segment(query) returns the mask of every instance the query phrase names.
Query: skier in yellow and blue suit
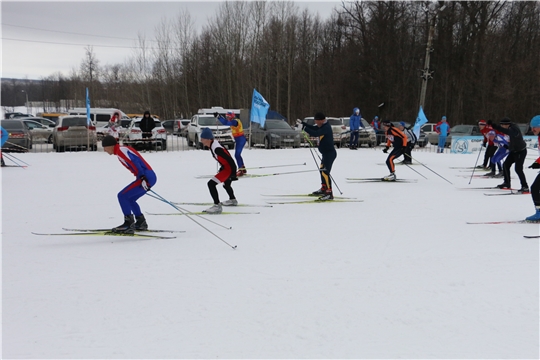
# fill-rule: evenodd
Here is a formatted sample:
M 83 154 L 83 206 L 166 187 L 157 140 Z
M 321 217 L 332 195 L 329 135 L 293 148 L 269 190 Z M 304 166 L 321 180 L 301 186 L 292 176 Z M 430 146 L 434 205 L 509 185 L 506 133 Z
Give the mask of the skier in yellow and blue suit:
M 246 139 L 243 130 L 243 126 L 241 121 L 234 116 L 236 115 L 232 112 L 227 112 L 224 119 L 220 114 L 216 112 L 213 114 L 223 125 L 227 125 L 231 127 L 232 134 L 235 140 L 235 158 L 237 163 L 238 169 L 236 176 L 238 177 L 242 176 L 247 173 L 241 153 L 246 143 Z

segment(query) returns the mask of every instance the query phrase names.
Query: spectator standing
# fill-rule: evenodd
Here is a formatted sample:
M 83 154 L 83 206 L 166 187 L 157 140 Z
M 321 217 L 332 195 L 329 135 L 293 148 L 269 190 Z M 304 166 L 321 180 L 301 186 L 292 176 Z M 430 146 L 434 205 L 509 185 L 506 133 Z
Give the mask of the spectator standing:
M 302 125 L 302 129 L 306 131 L 310 136 L 319 138 L 318 150 L 322 154 L 320 168 L 321 188 L 313 192 L 312 195 L 319 196 L 319 200 L 324 201 L 333 200 L 332 184 L 330 173 L 334 162 L 337 156 L 336 150 L 334 146 L 332 128 L 328 123 L 324 114 L 319 112 L 314 115 L 315 125 L 310 125 L 298 119 L 297 123 Z
M 372 121 L 371 124 L 372 128 L 376 131 L 380 130 L 380 126 L 379 117 L 377 116 L 375 116 Z
M 445 148 L 446 140 L 450 130 L 449 125 L 448 125 L 446 116 L 442 116 L 442 118 L 440 122 L 435 126 L 435 131 L 439 134 L 438 141 L 438 153 L 443 153 Z
M 490 120 L 488 120 L 487 124 L 493 127 L 494 130 L 504 134 L 509 135 L 509 144 L 507 145 L 509 153 L 504 162 L 503 166 L 504 182 L 496 187 L 503 189 L 511 189 L 510 167 L 514 164 L 514 169 L 520 180 L 522 188 L 517 191 L 523 193 L 529 193 L 528 185 L 523 170 L 523 166 L 527 153 L 527 146 L 523 138 L 521 131 L 517 125 L 511 122 L 509 118 L 506 117 L 501 120 L 499 125 L 495 124 Z
M 237 163 L 238 169 L 235 176 L 240 177 L 247 173 L 243 159 L 241 154 L 246 143 L 246 138 L 244 134 L 242 122 L 237 118 L 233 112 L 226 112 L 226 118 L 224 119 L 219 113 L 215 112 L 213 115 L 224 125 L 230 126 L 235 142 L 235 158 Z
M 152 135 L 152 131 L 155 127 L 155 120 L 151 115 L 149 111 L 145 111 L 140 123 L 140 128 L 142 132 L 142 137 L 143 139 L 147 139 L 152 138 L 153 134 Z
M 405 149 L 407 145 L 407 136 L 400 130 L 396 127 L 388 120 L 384 120 L 382 123 L 383 128 L 385 131 L 387 142 L 386 146 L 383 150 L 384 153 L 387 153 L 391 145 L 393 145 L 393 149 L 389 155 L 386 161 L 387 166 L 391 174 L 381 179 L 387 181 L 394 181 L 396 180 L 394 160 L 403 154 Z
M 526 220 L 531 221 L 540 222 L 540 172 L 536 177 L 534 181 L 531 186 L 531 194 L 534 206 L 535 206 L 536 213 L 526 218 Z M 536 115 L 531 119 L 530 126 L 532 131 L 534 135 L 538 136 L 538 149 L 540 154 L 540 115 Z M 529 168 L 534 169 L 540 169 L 540 156 L 534 163 L 529 166 Z
M 229 152 L 216 140 L 214 138 L 212 131 L 208 128 L 204 128 L 201 133 L 201 141 L 203 145 L 209 148 L 213 157 L 221 165 L 217 174 L 209 180 L 207 184 L 212 198 L 215 205 L 203 211 L 209 214 L 220 214 L 222 211 L 222 205 L 227 206 L 236 206 L 238 203 L 235 197 L 233 189 L 231 185 L 233 180 L 237 180 L 236 173 L 237 168 L 235 163 Z M 229 196 L 229 200 L 222 203 L 220 203 L 217 187 L 218 183 L 223 183 L 223 186 Z
M 103 138 L 102 143 L 105 152 L 111 155 L 116 155 L 123 166 L 135 175 L 136 179 L 118 193 L 118 200 L 124 216 L 124 223 L 111 230 L 117 232 L 133 233 L 138 230 L 143 231 L 149 229 L 146 220 L 137 202 L 137 200 L 145 194 L 156 183 L 157 179 L 156 175 L 152 168 L 136 150 L 128 146 L 120 146 L 112 135 L 108 135 Z
M 354 150 L 358 149 L 359 131 L 360 127 L 364 128 L 363 123 L 362 125 L 361 118 L 360 109 L 356 107 L 353 109 L 353 113 L 350 117 L 350 123 L 349 121 L 350 130 L 350 136 L 349 149 Z

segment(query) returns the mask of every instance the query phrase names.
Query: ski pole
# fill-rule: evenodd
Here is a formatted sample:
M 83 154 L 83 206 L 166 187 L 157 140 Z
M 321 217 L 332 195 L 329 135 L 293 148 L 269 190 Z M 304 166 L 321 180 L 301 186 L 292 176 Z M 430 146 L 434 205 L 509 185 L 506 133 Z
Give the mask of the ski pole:
M 303 135 L 308 142 L 310 151 L 316 165 L 319 170 L 320 173 L 322 170 L 317 162 L 317 161 L 315 158 L 313 148 L 313 144 L 307 135 L 308 134 L 304 131 L 302 131 Z M 338 185 L 331 174 L 329 174 L 329 176 L 331 180 L 334 184 L 340 193 L 341 194 L 343 194 Z M 317 152 L 317 156 L 321 162 L 322 164 L 322 159 Z
M 472 179 L 478 162 L 479 160 L 480 155 L 482 151 L 482 148 L 484 147 L 481 147 L 478 153 L 478 156 L 474 166 L 473 169 L 471 176 L 471 177 L 468 184 L 471 184 Z
M 226 229 L 229 230 L 233 227 L 227 227 L 209 219 L 205 218 L 198 214 L 193 214 L 188 211 L 188 210 L 181 207 L 174 206 L 177 204 L 172 203 L 161 197 L 157 197 L 153 195 L 147 193 L 147 195 L 156 199 L 164 202 L 173 204 L 173 205 L 180 213 L 184 215 L 194 215 L 198 217 L 211 223 Z
M 268 166 L 250 167 L 246 168 L 250 170 L 255 169 L 262 169 L 267 168 L 282 167 L 295 166 L 299 166 L 306 165 L 305 161 L 304 163 L 300 164 L 294 164 L 280 165 Z
M 185 211 L 180 210 L 180 208 L 173 204 L 169 201 L 162 197 L 154 191 L 150 189 L 151 190 L 148 190 L 146 194 L 150 195 L 150 196 L 162 201 L 170 205 L 181 213 L 186 216 L 191 220 L 213 235 L 227 245 L 233 249 L 237 249 L 237 245 L 233 246 L 200 223 L 194 219 Z M 148 194 L 150 192 L 157 196 L 154 196 Z
M 11 143 L 13 142 L 6 141 L 6 143 L 14 146 L 18 148 L 22 149 L 22 152 L 27 152 L 30 150 L 26 148 L 17 144 Z
M 24 166 L 18 163 L 15 159 L 19 160 L 13 156 L 7 154 L 8 153 L 3 153 L 3 156 L 6 156 L 7 155 L 7 158 L 19 167 L 24 168 L 22 169 L 26 169 L 26 166 Z
M 405 164 L 408 168 L 412 170 L 421 176 L 425 179 L 427 179 L 424 175 L 419 172 L 411 167 L 409 164 L 405 163 Z
M 411 159 L 416 161 L 417 162 L 421 165 L 428 169 L 428 170 L 432 172 L 443 179 L 444 180 L 453 185 L 453 183 L 452 183 L 448 180 L 439 174 L 428 167 L 424 164 L 419 161 L 411 156 Z
M 9 155 L 9 157 L 15 158 L 17 160 L 23 163 L 28 166 L 31 165 L 25 162 L 20 159 L 19 159 L 13 155 L 12 154 L 4 153 L 5 155 Z

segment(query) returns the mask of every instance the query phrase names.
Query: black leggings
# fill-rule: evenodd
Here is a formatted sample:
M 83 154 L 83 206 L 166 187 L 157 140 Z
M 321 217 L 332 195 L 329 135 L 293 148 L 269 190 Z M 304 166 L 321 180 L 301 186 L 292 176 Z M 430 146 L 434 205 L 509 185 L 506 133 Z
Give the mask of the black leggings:
M 217 188 L 218 183 L 214 179 L 210 179 L 207 184 L 215 205 L 220 203 L 218 192 L 216 186 Z M 229 199 L 235 199 L 234 191 L 233 190 L 231 186 L 232 181 L 229 177 L 223 184 L 223 186 L 229 196 Z
M 517 152 L 510 152 L 505 160 L 503 165 L 504 183 L 510 186 L 511 182 L 510 173 L 510 168 L 515 162 L 515 168 L 514 166 L 515 171 L 519 178 L 522 187 L 528 187 L 525 175 L 523 171 L 523 166 L 527 153 L 526 147 L 524 150 Z

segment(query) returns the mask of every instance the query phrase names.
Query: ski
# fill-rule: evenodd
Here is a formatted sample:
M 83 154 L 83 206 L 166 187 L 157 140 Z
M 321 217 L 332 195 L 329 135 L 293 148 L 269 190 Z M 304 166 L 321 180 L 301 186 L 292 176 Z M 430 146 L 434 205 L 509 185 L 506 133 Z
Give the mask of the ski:
M 261 196 L 276 197 L 286 197 L 299 198 L 303 198 L 307 197 L 309 198 L 322 196 L 322 194 L 315 195 L 309 194 L 261 194 Z M 334 199 L 357 199 L 355 198 L 347 197 L 335 196 L 334 195 Z
M 197 202 L 172 202 L 172 204 L 179 205 L 189 205 L 206 206 L 210 206 L 214 205 L 213 203 Z M 234 206 L 225 206 L 228 207 L 272 207 L 271 205 L 263 204 L 260 205 L 256 204 L 238 204 Z
M 65 231 L 84 232 L 105 232 L 112 231 L 111 227 L 107 229 L 106 228 L 100 229 L 81 229 L 63 228 L 61 229 Z M 145 230 L 137 230 L 134 232 L 139 233 L 144 233 L 148 232 L 159 233 L 183 233 L 186 231 L 174 230 L 170 230 L 152 229 L 149 229 Z
M 296 171 L 288 172 L 275 173 L 265 174 L 243 174 L 242 176 L 238 177 L 238 179 L 245 178 L 254 178 L 272 176 L 301 173 L 305 172 L 309 172 L 320 171 L 316 169 L 311 170 Z M 200 179 L 207 178 L 211 178 L 216 175 L 201 175 L 194 177 Z
M 352 182 L 385 182 L 389 183 L 398 182 L 405 182 L 409 183 L 416 182 L 418 181 L 415 179 L 401 179 L 389 180 L 385 180 L 382 178 L 346 178 L 347 181 Z
M 459 188 L 456 189 L 460 190 L 495 190 L 510 191 L 517 191 L 520 189 L 501 189 L 495 186 L 493 187 L 477 187 Z
M 449 167 L 449 169 L 467 169 L 471 170 L 476 169 L 476 171 L 483 170 L 489 170 L 489 169 L 474 167 Z
M 300 200 L 294 201 L 296 200 L 290 201 L 270 201 L 267 203 L 272 204 L 299 204 L 320 203 L 328 203 L 349 202 L 363 202 L 363 200 L 342 199 L 335 199 L 334 197 L 334 200 L 329 200 L 323 201 L 318 199 L 308 200 Z
M 50 236 L 115 236 L 136 237 L 141 238 L 162 239 L 173 239 L 177 237 L 173 237 L 146 234 L 136 233 L 131 234 L 129 233 L 120 233 L 114 232 L 110 231 L 81 232 L 59 233 L 41 233 L 31 232 L 35 235 Z
M 530 192 L 524 192 L 510 191 L 512 192 L 498 193 L 484 193 L 485 196 L 494 196 L 511 195 L 530 195 Z
M 522 237 L 531 239 L 534 238 L 540 238 L 540 235 L 525 235 Z
M 478 222 L 467 222 L 467 224 L 540 224 L 540 222 L 539 221 L 519 220 L 512 220 L 510 221 L 498 221 Z
M 164 215 L 168 216 L 177 215 L 231 215 L 252 214 L 260 214 L 260 212 L 233 212 L 225 211 L 218 214 L 216 214 L 208 213 L 203 211 L 200 211 L 196 212 L 190 212 L 182 213 L 178 212 L 174 213 L 146 213 L 149 215 Z

